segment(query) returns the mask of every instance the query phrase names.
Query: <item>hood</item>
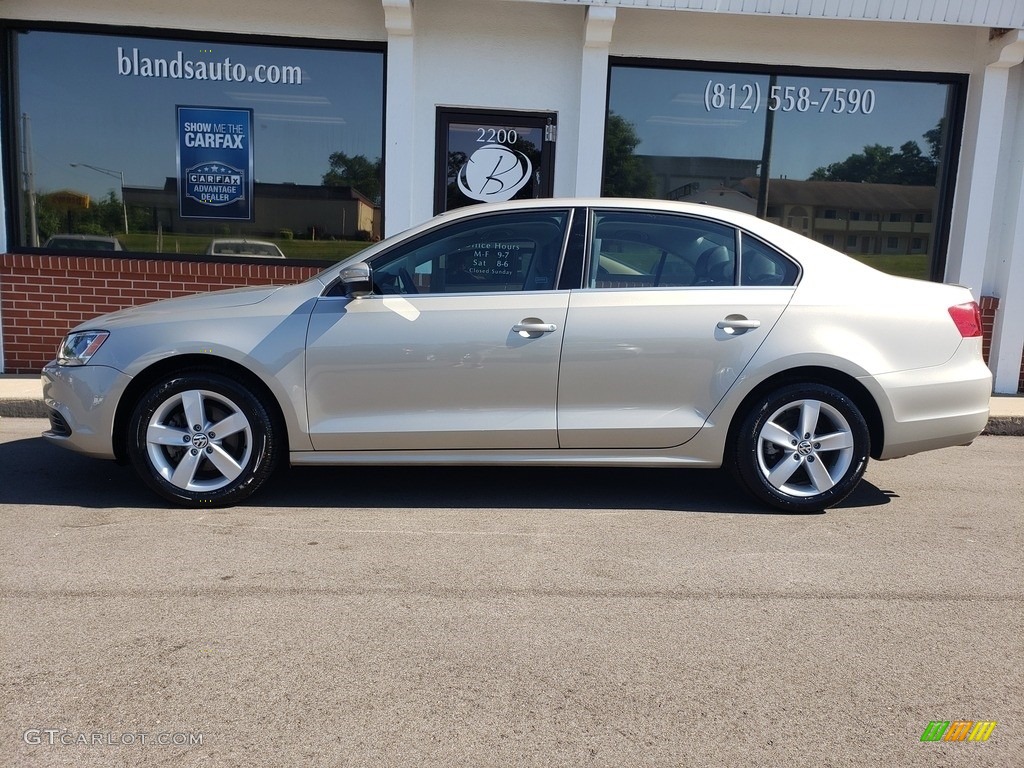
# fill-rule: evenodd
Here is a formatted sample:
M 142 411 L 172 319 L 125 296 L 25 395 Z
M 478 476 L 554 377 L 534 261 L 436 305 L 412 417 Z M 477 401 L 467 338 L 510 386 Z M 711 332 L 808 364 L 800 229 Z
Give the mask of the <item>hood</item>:
M 281 286 L 250 286 L 246 287 L 211 292 L 194 294 L 127 308 L 94 318 L 78 325 L 74 330 L 97 329 L 111 329 L 126 322 L 137 323 L 141 321 L 158 322 L 161 315 L 173 315 L 177 318 L 191 314 L 200 314 L 213 310 L 226 309 L 260 303 L 279 290 Z

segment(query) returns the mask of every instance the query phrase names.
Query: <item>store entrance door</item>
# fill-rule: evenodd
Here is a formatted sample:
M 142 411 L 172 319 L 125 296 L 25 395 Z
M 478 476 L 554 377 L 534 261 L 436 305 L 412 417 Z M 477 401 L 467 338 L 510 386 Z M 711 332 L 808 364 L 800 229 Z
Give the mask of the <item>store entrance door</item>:
M 434 214 L 482 202 L 499 202 L 515 199 L 551 197 L 553 193 L 554 150 L 556 135 L 556 113 L 442 108 L 437 109 Z

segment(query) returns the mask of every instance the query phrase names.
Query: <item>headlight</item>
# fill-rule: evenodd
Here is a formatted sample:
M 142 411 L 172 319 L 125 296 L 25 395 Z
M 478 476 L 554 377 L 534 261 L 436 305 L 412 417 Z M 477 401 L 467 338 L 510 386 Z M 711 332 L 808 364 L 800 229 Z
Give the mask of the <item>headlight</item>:
M 86 364 L 99 349 L 109 336 L 108 331 L 96 330 L 69 333 L 63 340 L 58 350 L 57 361 L 60 365 L 75 366 Z

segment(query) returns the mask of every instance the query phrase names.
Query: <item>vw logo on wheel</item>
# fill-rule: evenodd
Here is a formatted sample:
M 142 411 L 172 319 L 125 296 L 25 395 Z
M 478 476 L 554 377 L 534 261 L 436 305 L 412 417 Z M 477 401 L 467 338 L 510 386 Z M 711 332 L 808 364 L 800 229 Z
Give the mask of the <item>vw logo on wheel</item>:
M 191 442 L 194 448 L 203 449 L 209 445 L 209 437 L 204 433 L 197 433 L 193 435 Z

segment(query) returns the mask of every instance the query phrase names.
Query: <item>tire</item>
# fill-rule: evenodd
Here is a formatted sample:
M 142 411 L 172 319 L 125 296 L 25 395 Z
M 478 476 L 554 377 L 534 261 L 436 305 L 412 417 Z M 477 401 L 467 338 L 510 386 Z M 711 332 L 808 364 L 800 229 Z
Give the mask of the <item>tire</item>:
M 166 499 L 186 507 L 226 506 L 238 503 L 256 491 L 272 473 L 278 458 L 277 433 L 274 423 L 260 397 L 243 384 L 219 373 L 193 370 L 157 382 L 140 399 L 129 421 L 128 453 L 134 469 L 148 486 Z
M 731 465 L 734 476 L 753 496 L 778 509 L 790 512 L 817 512 L 839 504 L 851 493 L 862 478 L 867 467 L 870 450 L 870 437 L 865 419 L 853 401 L 837 389 L 819 384 L 792 384 L 771 392 L 746 415 L 735 437 Z

